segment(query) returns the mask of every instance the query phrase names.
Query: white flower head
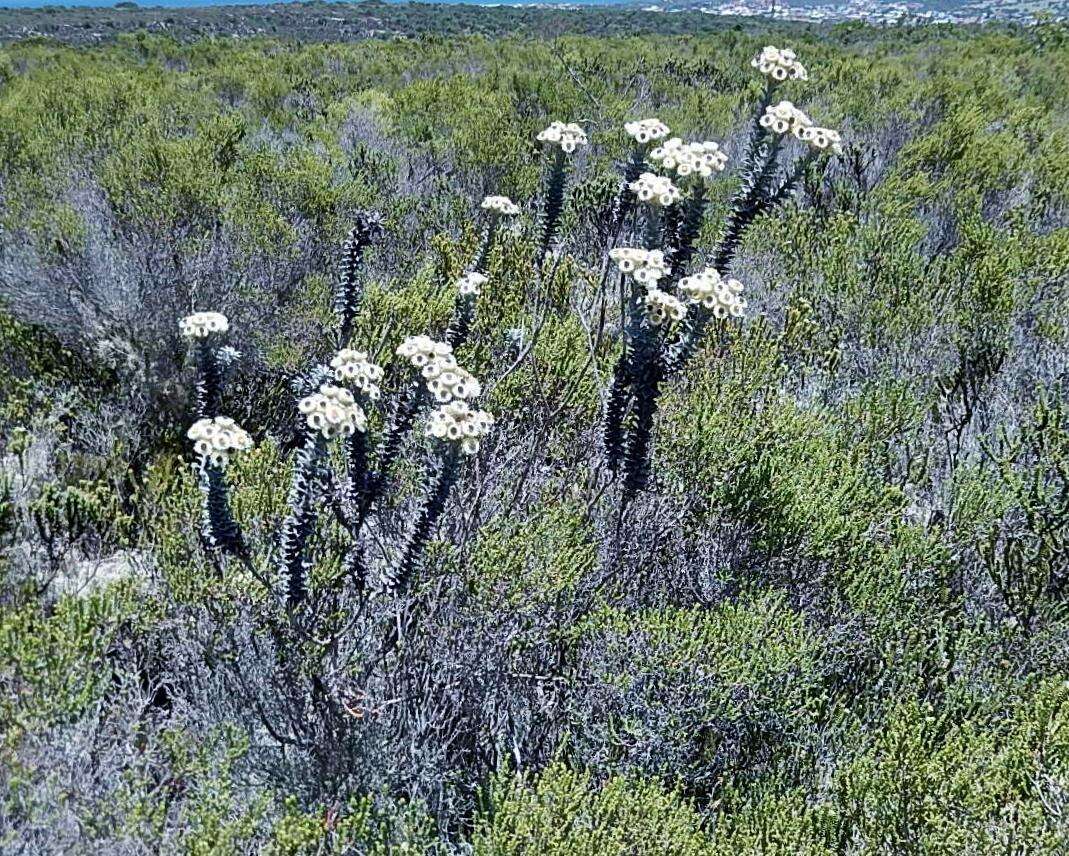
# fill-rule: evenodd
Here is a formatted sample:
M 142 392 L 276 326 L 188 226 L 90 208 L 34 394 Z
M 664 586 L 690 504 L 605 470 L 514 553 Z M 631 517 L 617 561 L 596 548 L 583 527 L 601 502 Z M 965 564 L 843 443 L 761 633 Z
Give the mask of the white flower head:
M 397 349 L 397 354 L 406 359 L 416 368 L 423 368 L 433 359 L 447 356 L 452 354 L 452 346 L 447 343 L 436 341 L 425 335 L 418 335 L 407 338 Z
M 481 208 L 498 215 L 512 216 L 519 213 L 520 208 L 506 196 L 492 196 L 485 197 L 481 204 Z
M 545 129 L 537 134 L 537 141 L 557 146 L 565 153 L 571 153 L 588 142 L 586 134 L 580 126 L 574 123 L 565 123 L 554 121 Z
M 233 420 L 227 417 L 201 418 L 187 430 L 187 437 L 194 442 L 194 450 L 200 459 L 219 467 L 226 467 L 233 453 L 247 451 L 253 447 L 252 437 Z
M 745 313 L 746 301 L 740 296 L 744 286 L 736 279 L 724 279 L 715 268 L 708 267 L 698 273 L 682 278 L 679 283 L 679 289 L 692 302 L 711 310 L 715 318 L 740 317 Z
M 346 348 L 339 351 L 330 363 L 335 379 L 341 382 L 348 382 L 374 402 L 380 397 L 380 389 L 378 385 L 384 375 L 383 369 L 372 361 L 366 352 Z
M 478 451 L 481 438 L 489 433 L 494 423 L 493 415 L 486 411 L 472 409 L 465 401 L 454 401 L 435 408 L 429 415 L 426 431 L 427 436 L 447 442 L 459 443 L 463 453 L 471 455 Z
M 355 431 L 366 432 L 367 428 L 366 416 L 350 391 L 344 388 L 323 383 L 317 392 L 301 399 L 298 403 L 298 409 L 305 417 L 308 427 L 322 433 L 325 438 L 330 439 L 339 436 L 351 436 Z
M 223 334 L 227 332 L 229 325 L 228 320 L 223 314 L 216 312 L 198 312 L 179 319 L 179 331 L 184 337 L 194 339 L 204 339 L 213 334 Z
M 452 353 L 433 359 L 422 367 L 422 375 L 426 380 L 428 389 L 438 402 L 445 403 L 455 399 L 463 400 L 476 397 L 482 393 L 482 387 L 478 380 L 466 370 L 460 367 Z
M 674 296 L 655 287 L 650 287 L 644 298 L 644 305 L 647 316 L 653 326 L 658 327 L 666 323 L 682 321 L 686 314 L 686 306 Z
M 834 154 L 843 155 L 843 149 L 841 137 L 837 131 L 813 126 L 802 128 L 800 139 L 807 143 L 813 151 L 829 151 Z
M 674 172 L 680 179 L 707 179 L 724 170 L 727 160 L 727 156 L 716 142 L 709 141 L 684 143 L 679 137 L 670 139 L 650 152 L 649 157 L 650 161 L 658 164 L 666 170 Z
M 681 194 L 678 188 L 666 177 L 658 176 L 652 173 L 647 172 L 641 174 L 638 179 L 629 183 L 629 188 L 637 197 L 641 201 L 653 205 L 665 207 L 674 204 L 680 200 Z
M 629 122 L 624 124 L 625 132 L 641 145 L 647 144 L 667 137 L 670 132 L 669 127 L 655 117 L 641 120 Z
M 804 112 L 797 108 L 790 101 L 782 101 L 777 104 L 768 106 L 759 121 L 761 126 L 778 134 L 790 133 L 802 140 L 803 130 L 813 125 L 812 121 Z
M 649 286 L 655 285 L 658 281 L 669 273 L 669 266 L 662 251 L 637 248 L 615 248 L 609 251 L 610 258 L 614 261 L 621 272 L 632 276 L 636 282 Z
M 465 296 L 477 296 L 480 292 L 482 286 L 488 281 L 488 277 L 478 271 L 474 271 L 465 274 L 458 280 L 457 285 L 459 294 Z
M 766 46 L 751 62 L 751 66 L 755 68 L 774 81 L 779 82 L 789 79 L 808 80 L 808 73 L 806 69 L 797 59 L 795 52 L 790 49 L 779 49 L 773 46 Z

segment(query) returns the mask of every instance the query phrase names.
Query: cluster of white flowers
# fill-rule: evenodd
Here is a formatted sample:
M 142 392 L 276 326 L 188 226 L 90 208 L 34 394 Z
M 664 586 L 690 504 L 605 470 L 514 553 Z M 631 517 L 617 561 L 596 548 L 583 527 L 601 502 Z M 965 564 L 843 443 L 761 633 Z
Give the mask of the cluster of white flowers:
M 471 399 L 481 394 L 482 388 L 478 380 L 466 370 L 460 367 L 452 353 L 432 359 L 422 369 L 422 375 L 426 379 L 428 389 L 440 403 L 444 403 L 456 399 Z
M 666 177 L 658 176 L 652 173 L 647 172 L 641 174 L 638 179 L 629 183 L 630 190 L 635 193 L 640 201 L 661 206 L 669 206 L 679 201 L 681 194 L 678 188 Z
M 624 123 L 625 132 L 637 142 L 642 145 L 665 138 L 670 132 L 669 127 L 656 118 L 651 118 Z
M 771 130 L 778 134 L 791 133 L 800 139 L 805 129 L 813 125 L 812 120 L 803 112 L 788 101 L 782 101 L 775 105 L 768 106 L 765 113 L 759 120 L 761 126 Z
M 727 162 L 727 154 L 722 151 L 717 143 L 711 141 L 684 143 L 679 137 L 670 139 L 650 152 L 649 159 L 667 170 L 674 171 L 680 178 L 697 177 L 704 179 L 710 178 L 714 173 L 723 171 Z
M 620 247 L 610 250 L 609 255 L 622 273 L 632 275 L 637 283 L 652 286 L 669 273 L 669 267 L 662 251 Z
M 198 312 L 179 319 L 179 329 L 182 336 L 193 339 L 203 339 L 215 333 L 222 334 L 227 332 L 229 327 L 228 320 L 223 314 L 216 312 Z
M 658 327 L 670 321 L 680 321 L 686 316 L 686 306 L 673 295 L 654 287 L 649 287 L 644 299 L 645 310 L 650 321 L 653 325 Z
M 762 49 L 761 53 L 752 60 L 751 65 L 762 73 L 776 81 L 783 81 L 789 79 L 808 80 L 808 74 L 805 68 L 797 59 L 795 52 L 790 49 L 781 49 L 771 46 L 767 46 Z
M 396 350 L 399 355 L 409 360 L 414 367 L 421 369 L 422 375 L 427 382 L 427 388 L 438 401 L 444 403 L 456 399 L 471 399 L 482 393 L 481 383 L 466 370 L 459 366 L 449 344 L 436 341 L 425 335 L 408 337 Z
M 488 277 L 479 272 L 475 271 L 464 274 L 457 282 L 457 287 L 460 295 L 469 296 L 474 296 L 479 294 L 482 286 L 488 281 Z
M 520 208 L 506 196 L 486 196 L 481 204 L 482 208 L 500 215 L 506 215 L 511 216 L 519 213 Z
M 481 437 L 489 433 L 494 423 L 493 415 L 486 411 L 472 409 L 465 401 L 454 401 L 436 408 L 430 414 L 426 430 L 427 435 L 440 440 L 455 442 L 459 441 L 463 452 L 470 455 L 478 451 Z
M 452 346 L 447 343 L 436 341 L 425 335 L 409 336 L 397 349 L 398 355 L 409 360 L 412 365 L 417 368 L 422 368 L 434 359 L 452 355 Z
M 233 420 L 227 417 L 201 418 L 188 429 L 187 436 L 194 441 L 194 450 L 199 457 L 217 466 L 223 467 L 228 464 L 231 454 L 249 450 L 253 445 L 252 437 Z
M 836 155 L 843 155 L 843 149 L 840 134 L 835 130 L 811 126 L 803 129 L 800 135 L 800 139 L 809 144 L 811 148 L 817 151 L 829 150 Z
M 384 373 L 382 368 L 370 360 L 368 353 L 347 348 L 339 351 L 330 363 L 336 380 L 343 382 L 349 382 L 373 401 L 380 397 L 380 390 L 378 383 L 382 380 Z
M 338 436 L 350 436 L 356 431 L 365 432 L 367 428 L 366 416 L 350 391 L 344 388 L 323 383 L 318 391 L 300 400 L 298 404 L 299 411 L 306 416 L 307 426 L 320 432 L 328 439 Z
M 564 153 L 572 153 L 579 147 L 587 144 L 587 136 L 578 124 L 553 121 L 549 127 L 538 133 L 537 141 L 559 146 Z
M 713 311 L 713 315 L 718 318 L 741 317 L 746 307 L 746 302 L 741 296 L 743 284 L 736 279 L 724 279 L 715 268 L 707 267 L 698 273 L 682 278 L 679 283 L 679 289 L 693 302 Z

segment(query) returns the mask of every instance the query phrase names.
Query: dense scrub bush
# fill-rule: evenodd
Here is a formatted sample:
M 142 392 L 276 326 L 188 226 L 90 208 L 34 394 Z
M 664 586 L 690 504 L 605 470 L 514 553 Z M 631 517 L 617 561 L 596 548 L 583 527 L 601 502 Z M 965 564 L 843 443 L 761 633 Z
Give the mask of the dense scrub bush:
M 363 853 L 1060 853 L 1067 847 L 1065 406 L 1067 225 L 1066 44 L 1051 30 L 844 28 L 792 37 L 797 57 L 737 31 L 680 38 L 430 39 L 322 45 L 136 37 L 86 51 L 28 42 L 3 49 L 0 116 L 0 850 L 16 852 Z M 467 436 L 450 437 L 465 408 L 494 413 Z

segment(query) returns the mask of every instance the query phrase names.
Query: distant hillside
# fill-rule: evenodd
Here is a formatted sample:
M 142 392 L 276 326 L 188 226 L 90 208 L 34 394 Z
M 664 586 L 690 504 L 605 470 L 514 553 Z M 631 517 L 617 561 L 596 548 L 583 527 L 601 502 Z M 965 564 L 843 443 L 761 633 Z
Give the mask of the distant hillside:
M 568 33 L 591 35 L 696 34 L 736 28 L 752 31 L 758 27 L 767 29 L 770 21 L 747 18 L 726 18 L 689 10 L 668 14 L 627 7 L 575 9 L 416 3 L 394 4 L 365 2 L 357 3 L 277 3 L 262 5 L 208 6 L 184 8 L 140 7 L 124 4 L 114 8 L 51 7 L 0 10 L 0 42 L 42 37 L 76 45 L 112 41 L 121 34 L 142 31 L 167 35 L 184 42 L 211 36 L 272 37 L 314 42 L 353 41 L 382 36 L 413 36 L 422 34 L 549 35 Z

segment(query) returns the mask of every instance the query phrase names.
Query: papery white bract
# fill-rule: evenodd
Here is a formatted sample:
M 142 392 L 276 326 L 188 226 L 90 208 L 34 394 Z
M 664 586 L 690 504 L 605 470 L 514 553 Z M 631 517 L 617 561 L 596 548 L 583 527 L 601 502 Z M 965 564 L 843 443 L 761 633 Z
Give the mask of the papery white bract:
M 650 152 L 649 160 L 672 172 L 682 179 L 693 178 L 707 179 L 724 170 L 727 162 L 727 154 L 720 149 L 719 144 L 709 141 L 685 143 L 679 137 L 670 139 Z
M 482 388 L 478 380 L 466 370 L 459 366 L 454 356 L 450 354 L 432 359 L 422 369 L 422 375 L 426 380 L 428 389 L 438 402 L 445 403 L 455 399 L 471 399 L 481 394 Z
M 806 69 L 797 59 L 795 52 L 790 49 L 779 49 L 773 46 L 766 46 L 751 62 L 751 66 L 755 68 L 773 80 L 779 82 L 789 79 L 808 80 L 808 73 Z
M 782 101 L 777 104 L 768 106 L 759 120 L 760 125 L 778 134 L 790 133 L 801 139 L 805 129 L 812 126 L 813 122 L 804 112 L 797 108 L 790 101 Z
M 624 123 L 625 132 L 641 145 L 656 141 L 667 137 L 670 132 L 669 127 L 655 117 Z
M 686 314 L 686 306 L 674 296 L 655 287 L 650 287 L 644 297 L 644 307 L 651 324 L 658 327 L 666 323 L 682 321 Z
M 641 174 L 637 179 L 629 183 L 628 187 L 640 201 L 653 205 L 665 207 L 677 203 L 681 197 L 679 189 L 673 184 L 669 178 L 647 172 Z
M 407 338 L 397 349 L 397 355 L 407 359 L 415 368 L 422 368 L 435 358 L 447 356 L 452 354 L 452 346 L 445 342 L 436 341 L 425 335 L 418 335 Z
M 655 285 L 658 281 L 669 273 L 669 266 L 662 251 L 637 248 L 626 248 L 622 247 L 610 250 L 609 255 L 622 273 L 633 276 L 636 281 L 645 285 Z
M 382 380 L 384 373 L 382 368 L 371 361 L 366 352 L 346 348 L 339 351 L 330 363 L 335 379 L 341 382 L 348 382 L 372 400 L 377 400 L 380 396 L 380 389 L 378 383 Z
M 182 336 L 193 339 L 203 339 L 213 334 L 223 334 L 227 332 L 229 326 L 228 319 L 223 314 L 216 312 L 198 312 L 179 319 L 179 329 Z
M 489 433 L 494 423 L 493 415 L 487 411 L 472 409 L 465 401 L 454 401 L 438 407 L 430 413 L 426 429 L 427 436 L 444 441 L 459 443 L 464 454 L 473 454 L 478 451 L 481 438 Z
M 465 296 L 474 296 L 479 294 L 482 286 L 488 281 L 488 277 L 478 271 L 474 271 L 465 274 L 458 280 L 457 285 L 459 294 Z
M 199 458 L 216 466 L 223 467 L 228 465 L 232 453 L 246 451 L 253 447 L 252 437 L 232 419 L 227 417 L 202 418 L 194 423 L 187 431 L 188 438 L 194 441 L 194 449 Z
M 349 390 L 328 384 L 322 384 L 317 392 L 303 398 L 298 403 L 298 409 L 305 417 L 308 427 L 322 433 L 325 438 L 330 439 L 337 436 L 351 436 L 355 431 L 366 432 L 367 428 L 366 416 Z
M 481 204 L 481 208 L 496 214 L 510 216 L 518 214 L 521 209 L 506 196 L 492 195 L 485 197 Z
M 679 281 L 679 290 L 693 302 L 711 310 L 716 318 L 741 317 L 744 313 L 746 302 L 741 296 L 743 284 L 735 279 L 725 279 L 711 266 L 697 273 L 683 278 Z
M 587 135 L 580 126 L 574 123 L 565 123 L 554 121 L 545 129 L 537 134 L 537 141 L 557 146 L 565 153 L 572 153 L 579 147 L 587 144 Z
M 816 151 L 829 151 L 837 155 L 843 155 L 843 148 L 840 134 L 836 130 L 811 126 L 803 129 L 799 137 Z

